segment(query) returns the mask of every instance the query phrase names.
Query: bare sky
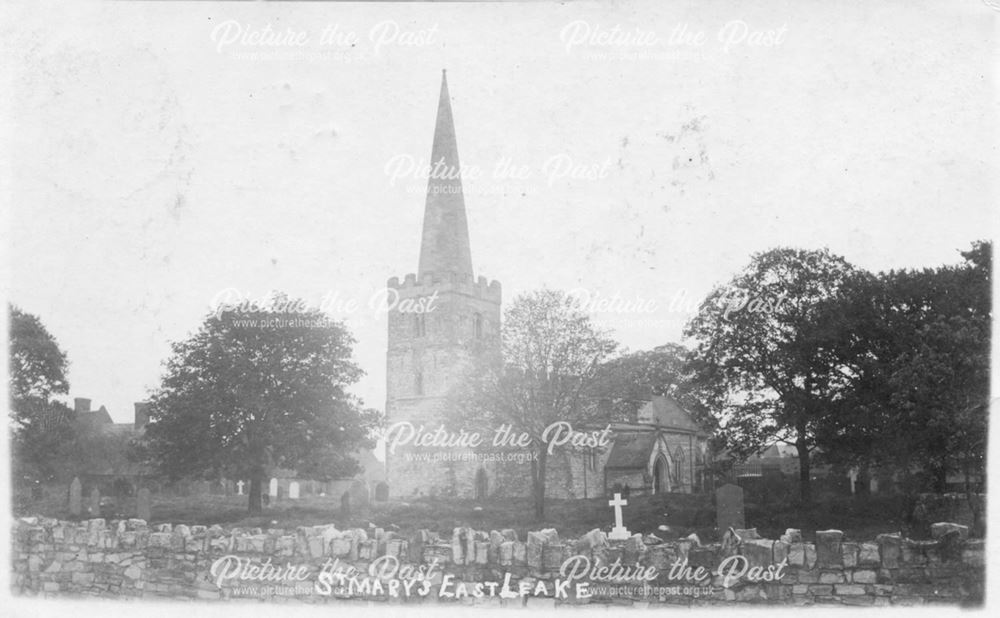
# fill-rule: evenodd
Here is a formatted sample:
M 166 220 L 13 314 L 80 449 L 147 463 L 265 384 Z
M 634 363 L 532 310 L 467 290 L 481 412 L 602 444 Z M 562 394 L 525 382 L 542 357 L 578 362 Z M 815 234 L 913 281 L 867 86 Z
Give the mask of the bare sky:
M 590 5 L 114 3 L 49 11 L 2 9 L 3 61 L 13 76 L 3 93 L 10 206 L 6 234 L 10 300 L 41 318 L 69 355 L 71 393 L 106 405 L 117 421 L 132 420 L 132 405 L 156 385 L 170 344 L 195 330 L 217 294 L 230 289 L 255 298 L 278 289 L 344 317 L 357 340 L 356 357 L 368 374 L 356 390 L 371 406 L 384 407 L 385 316 L 366 307 L 388 278 L 416 270 L 425 181 L 400 169 L 410 161 L 428 163 L 442 67 L 447 68 L 462 165 L 480 172 L 465 182 L 475 272 L 502 281 L 508 302 L 519 290 L 547 286 L 652 305 L 654 311 L 594 316 L 632 350 L 679 340 L 687 314 L 678 294 L 691 304 L 746 264 L 751 253 L 780 245 L 830 249 L 868 270 L 955 263 L 973 240 L 991 237 L 996 186 L 993 53 L 996 12 L 979 2 L 869 4 L 825 1 L 769 4 L 771 8 L 719 2 Z M 345 314 L 331 298 L 359 303 L 360 310 Z

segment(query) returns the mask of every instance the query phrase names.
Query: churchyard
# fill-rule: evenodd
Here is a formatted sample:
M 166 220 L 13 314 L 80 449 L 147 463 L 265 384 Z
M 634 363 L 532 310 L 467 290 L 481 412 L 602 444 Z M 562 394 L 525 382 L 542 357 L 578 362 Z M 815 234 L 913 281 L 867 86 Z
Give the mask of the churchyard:
M 184 495 L 150 494 L 149 499 L 149 524 L 162 523 L 254 528 L 311 526 L 335 523 L 339 527 L 392 529 L 407 535 L 421 529 L 445 533 L 456 527 L 483 529 L 514 529 L 524 536 L 528 531 L 552 527 L 567 535 L 581 535 L 597 527 L 610 533 L 614 523 L 614 512 L 607 497 L 572 500 L 548 499 L 544 521 L 534 519 L 530 498 L 515 498 L 482 502 L 449 498 L 376 501 L 353 508 L 345 517 L 339 496 L 304 495 L 299 499 L 280 498 L 270 501 L 260 516 L 248 516 L 245 495 Z M 743 520 L 731 522 L 735 528 L 756 527 L 761 534 L 777 538 L 787 527 L 798 527 L 809 540 L 817 530 L 842 529 L 846 539 L 863 539 L 907 529 L 905 519 L 899 515 L 905 507 L 902 497 L 890 495 L 871 496 L 827 496 L 806 508 L 792 501 L 761 501 L 749 498 L 743 506 Z M 717 541 L 728 526 L 717 514 L 738 508 L 711 494 L 664 494 L 655 496 L 629 496 L 622 509 L 624 525 L 633 533 L 652 534 L 669 541 L 695 533 L 704 541 Z M 51 517 L 63 520 L 82 520 L 97 516 L 109 519 L 145 518 L 138 496 L 99 498 L 81 491 L 79 515 L 73 514 L 70 489 L 51 488 L 44 498 L 23 504 L 15 514 Z M 915 536 L 921 536 L 920 531 L 910 531 Z

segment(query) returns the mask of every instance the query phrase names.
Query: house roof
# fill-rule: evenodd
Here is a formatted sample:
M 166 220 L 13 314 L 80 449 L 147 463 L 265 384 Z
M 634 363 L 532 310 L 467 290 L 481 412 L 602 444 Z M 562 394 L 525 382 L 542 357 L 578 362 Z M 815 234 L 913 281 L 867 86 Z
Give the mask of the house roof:
M 653 431 L 645 431 L 643 432 L 623 432 L 614 434 L 614 442 L 608 459 L 605 468 L 640 468 L 644 469 L 647 465 L 651 452 L 659 434 Z

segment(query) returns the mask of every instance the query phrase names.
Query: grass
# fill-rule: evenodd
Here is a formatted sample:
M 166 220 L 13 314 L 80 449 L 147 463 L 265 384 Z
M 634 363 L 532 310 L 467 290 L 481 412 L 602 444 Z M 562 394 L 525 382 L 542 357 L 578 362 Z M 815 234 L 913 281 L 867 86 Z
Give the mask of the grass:
M 154 495 L 152 523 L 219 524 L 228 527 L 285 528 L 334 523 L 340 528 L 373 526 L 394 529 L 408 535 L 422 528 L 449 535 L 454 527 L 465 526 L 481 530 L 513 528 L 522 540 L 530 530 L 555 527 L 563 538 L 575 537 L 595 528 L 609 530 L 613 522 L 613 511 L 605 498 L 582 500 L 547 500 L 545 520 L 535 521 L 531 499 L 504 499 L 483 503 L 452 499 L 422 499 L 410 502 L 391 501 L 356 510 L 350 518 L 341 517 L 339 498 L 308 496 L 298 501 L 282 500 L 273 503 L 259 516 L 248 516 L 246 497 L 209 495 L 177 497 Z M 898 532 L 902 526 L 893 514 L 899 512 L 892 498 L 879 497 L 859 498 L 843 497 L 804 509 L 794 503 L 746 504 L 747 525 L 756 527 L 765 538 L 777 538 L 787 528 L 801 528 L 808 540 L 816 530 L 843 529 L 847 540 L 869 540 L 884 532 Z M 667 494 L 656 496 L 631 496 L 623 510 L 625 524 L 631 532 L 651 533 L 666 539 L 680 538 L 695 531 L 703 541 L 717 540 L 714 508 L 708 495 Z M 70 519 L 63 495 L 23 504 L 16 511 L 20 516 L 29 514 Z M 134 513 L 134 498 L 125 498 L 119 505 L 119 511 L 127 517 Z M 106 509 L 104 516 L 111 519 L 122 516 Z M 660 525 L 670 526 L 667 532 L 659 530 Z

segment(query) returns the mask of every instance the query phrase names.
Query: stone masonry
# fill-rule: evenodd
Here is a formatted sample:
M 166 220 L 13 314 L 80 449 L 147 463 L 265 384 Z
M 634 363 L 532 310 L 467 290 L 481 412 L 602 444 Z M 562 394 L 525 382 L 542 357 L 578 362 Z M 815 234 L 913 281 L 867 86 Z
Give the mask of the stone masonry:
M 736 531 L 736 545 L 700 545 L 696 538 L 664 542 L 651 535 L 635 535 L 626 541 L 609 541 L 602 531 L 596 529 L 578 539 L 561 539 L 554 529 L 531 532 L 523 540 L 512 530 L 483 532 L 461 527 L 443 537 L 423 529 L 411 537 L 384 530 L 337 529 L 335 525 L 263 530 L 163 524 L 151 527 L 142 520 L 68 522 L 41 518 L 23 518 L 15 522 L 13 532 L 14 593 L 50 597 L 174 598 L 179 599 L 236 600 L 242 598 L 238 582 L 218 584 L 211 565 L 226 555 L 255 564 L 296 565 L 306 582 L 292 594 L 274 593 L 265 600 L 280 602 L 450 602 L 502 606 L 581 604 L 648 606 L 653 604 L 708 605 L 743 603 L 802 605 L 821 604 L 866 606 L 981 603 L 984 580 L 985 541 L 969 539 L 967 527 L 943 522 L 933 525 L 934 541 L 914 541 L 889 533 L 867 542 L 848 542 L 838 530 L 818 532 L 814 543 L 803 542 L 800 531 L 790 529 L 779 540 L 761 539 L 754 529 Z M 311 588 L 323 565 L 332 562 L 366 575 L 371 564 L 388 560 L 407 569 L 436 564 L 428 578 L 428 595 L 404 594 L 383 576 L 378 585 L 321 595 Z M 585 556 L 596 565 L 655 566 L 660 574 L 644 587 L 632 585 L 609 591 L 592 581 L 588 596 L 558 594 L 552 584 L 561 577 L 560 566 L 572 556 Z M 716 567 L 730 555 L 742 556 L 748 566 L 764 569 L 785 563 L 780 581 L 751 582 L 739 577 L 727 585 Z M 532 593 L 506 598 L 488 594 L 440 595 L 442 588 L 453 592 L 463 583 L 473 591 L 476 582 L 504 581 L 516 591 L 520 585 Z M 687 567 L 705 567 L 710 577 L 694 585 L 668 577 L 669 566 L 685 559 Z

